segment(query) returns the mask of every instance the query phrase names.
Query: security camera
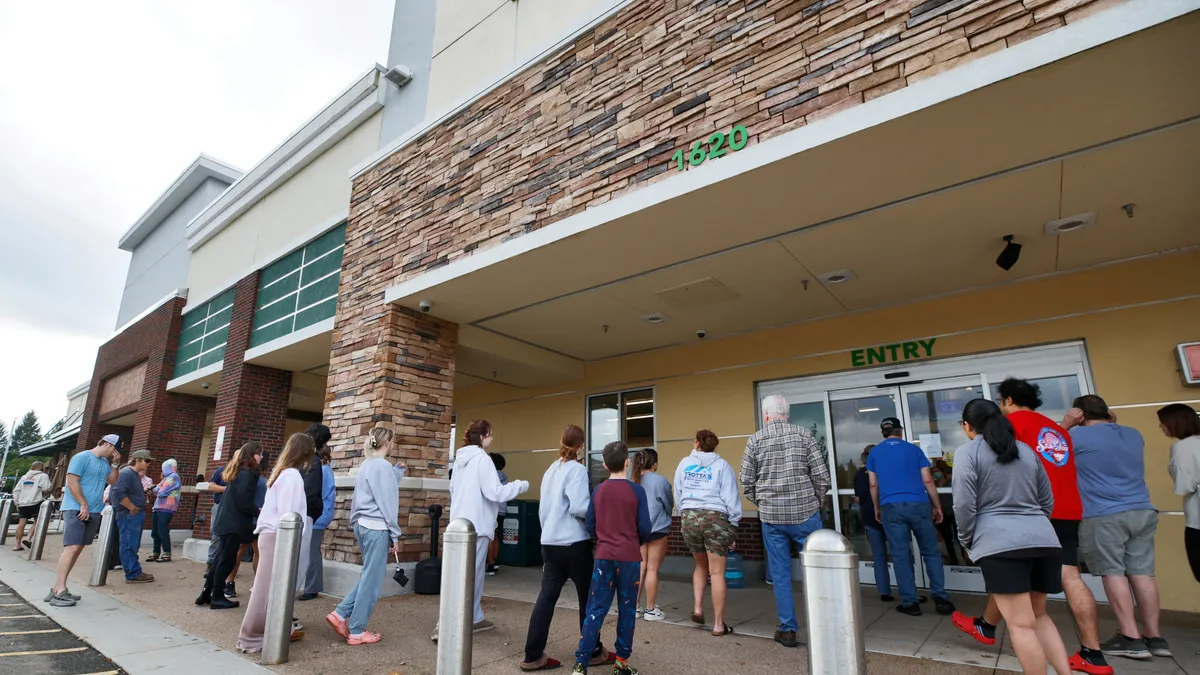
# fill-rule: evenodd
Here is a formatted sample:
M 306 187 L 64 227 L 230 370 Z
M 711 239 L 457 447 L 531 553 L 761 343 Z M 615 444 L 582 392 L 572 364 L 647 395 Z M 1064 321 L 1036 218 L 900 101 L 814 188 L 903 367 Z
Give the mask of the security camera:
M 210 388 L 210 386 L 208 382 L 203 382 L 201 385 L 202 389 L 206 390 Z
M 422 312 L 427 313 L 431 310 L 432 303 L 428 301 L 420 301 L 418 306 Z
M 700 339 L 704 339 L 707 335 L 707 331 L 703 329 L 701 329 L 696 331 L 696 336 Z

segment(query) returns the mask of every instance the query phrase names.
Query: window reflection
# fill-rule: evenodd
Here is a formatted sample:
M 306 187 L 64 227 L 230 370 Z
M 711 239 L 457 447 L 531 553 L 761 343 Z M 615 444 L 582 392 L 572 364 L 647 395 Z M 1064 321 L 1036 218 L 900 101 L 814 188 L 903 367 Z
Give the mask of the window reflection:
M 1074 399 L 1082 394 L 1077 374 L 1053 377 L 1029 379 L 1030 383 L 1039 386 L 1043 405 L 1037 411 L 1057 422 L 1062 420 L 1066 413 L 1070 409 Z M 999 403 L 999 382 L 990 385 L 991 395 L 992 400 Z
M 834 428 L 834 446 L 838 489 L 852 489 L 854 475 L 862 465 L 861 455 L 865 448 L 882 440 L 880 424 L 884 417 L 898 417 L 896 402 L 892 395 L 878 395 L 831 402 L 831 412 Z

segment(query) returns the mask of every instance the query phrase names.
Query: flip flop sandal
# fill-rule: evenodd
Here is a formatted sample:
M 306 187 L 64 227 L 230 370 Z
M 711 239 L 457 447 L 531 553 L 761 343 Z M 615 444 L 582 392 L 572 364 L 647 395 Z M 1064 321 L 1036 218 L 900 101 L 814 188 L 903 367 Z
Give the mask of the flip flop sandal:
M 691 621 L 697 624 L 705 624 L 705 619 L 703 614 L 693 613 L 691 616 Z
M 561 662 L 555 659 L 547 657 L 542 665 L 534 667 L 534 663 L 521 663 L 520 667 L 522 671 L 529 672 L 549 670 L 560 668 L 563 664 Z
M 171 562 L 172 559 L 169 557 L 159 557 L 156 562 L 162 563 L 166 563 Z
M 713 632 L 712 635 L 716 637 L 723 637 L 728 635 L 734 633 L 733 627 L 725 623 L 723 632 Z

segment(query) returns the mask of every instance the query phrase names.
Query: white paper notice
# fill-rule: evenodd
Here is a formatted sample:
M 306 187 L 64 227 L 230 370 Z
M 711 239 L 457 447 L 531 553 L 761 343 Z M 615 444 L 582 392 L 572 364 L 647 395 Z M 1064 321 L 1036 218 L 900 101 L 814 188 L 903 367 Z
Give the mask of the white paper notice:
M 222 456 L 222 450 L 226 427 L 224 426 L 220 426 L 217 431 L 215 446 L 214 460 L 219 461 Z
M 921 434 L 919 438 L 919 444 L 928 459 L 932 459 L 943 458 L 943 453 L 940 436 L 939 434 Z

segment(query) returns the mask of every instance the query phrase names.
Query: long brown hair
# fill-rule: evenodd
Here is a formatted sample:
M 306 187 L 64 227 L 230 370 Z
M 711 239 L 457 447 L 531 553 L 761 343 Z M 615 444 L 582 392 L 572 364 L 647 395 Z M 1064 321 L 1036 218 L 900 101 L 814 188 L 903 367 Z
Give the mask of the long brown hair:
M 261 445 L 257 442 L 252 441 L 245 444 L 235 452 L 226 465 L 222 473 L 222 477 L 226 484 L 230 484 L 235 480 L 237 475 L 242 468 L 253 470 L 258 470 L 259 466 L 254 456 L 261 452 Z
M 649 448 L 631 452 L 630 465 L 630 480 L 640 484 L 644 473 L 653 468 L 658 464 L 658 456 L 656 450 Z
M 464 435 L 464 444 L 482 447 L 482 443 L 483 439 L 492 433 L 492 425 L 486 420 L 475 420 L 470 423 Z
M 306 472 L 314 459 L 315 443 L 312 437 L 304 433 L 295 433 L 289 439 L 268 480 L 268 487 L 273 486 L 279 475 L 288 468 L 295 468 L 302 474 Z
M 577 461 L 579 450 L 584 446 L 585 435 L 582 429 L 576 425 L 572 424 L 566 426 L 561 434 L 560 447 L 558 454 L 558 459 L 562 461 Z

